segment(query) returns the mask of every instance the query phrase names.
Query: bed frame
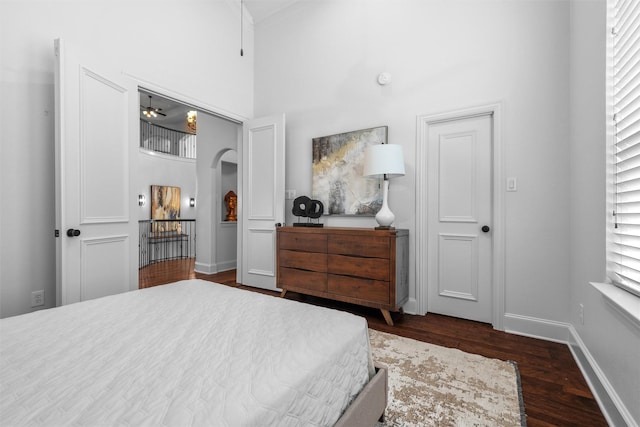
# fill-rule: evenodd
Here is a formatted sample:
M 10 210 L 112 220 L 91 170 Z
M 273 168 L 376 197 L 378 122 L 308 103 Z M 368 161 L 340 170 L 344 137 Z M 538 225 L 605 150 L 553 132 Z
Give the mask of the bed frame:
M 387 405 L 388 377 L 387 367 L 375 365 L 376 373 L 373 378 L 369 381 L 333 427 L 368 427 L 375 426 L 377 422 L 384 420 L 384 412 Z

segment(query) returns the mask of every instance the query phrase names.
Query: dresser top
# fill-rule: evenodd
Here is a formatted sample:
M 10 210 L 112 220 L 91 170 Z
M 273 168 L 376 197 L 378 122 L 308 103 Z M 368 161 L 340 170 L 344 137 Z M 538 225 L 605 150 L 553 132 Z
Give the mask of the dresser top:
M 390 235 L 401 236 L 408 235 L 409 231 L 408 229 L 398 229 L 394 228 L 379 230 L 372 228 L 342 227 L 315 227 L 293 226 L 276 227 L 277 232 L 300 233 L 327 234 L 354 234 L 362 236 L 363 235 Z

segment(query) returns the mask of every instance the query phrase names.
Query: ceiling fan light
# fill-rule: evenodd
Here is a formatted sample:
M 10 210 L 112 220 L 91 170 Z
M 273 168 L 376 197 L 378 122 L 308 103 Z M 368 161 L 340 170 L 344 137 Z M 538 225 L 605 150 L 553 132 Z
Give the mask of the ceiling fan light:
M 144 109 L 143 112 L 144 115 L 148 118 L 157 118 L 158 116 L 157 112 L 155 111 L 158 109 L 153 109 L 151 105 L 151 100 L 152 96 L 150 95 L 148 95 L 149 99 L 149 107 Z

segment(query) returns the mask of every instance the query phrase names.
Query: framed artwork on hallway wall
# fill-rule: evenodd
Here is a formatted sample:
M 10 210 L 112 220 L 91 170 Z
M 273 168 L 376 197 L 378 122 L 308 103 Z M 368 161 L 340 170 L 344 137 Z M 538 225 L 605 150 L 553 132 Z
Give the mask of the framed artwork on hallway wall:
M 180 187 L 153 185 L 151 187 L 151 220 L 164 220 L 157 222 L 152 222 L 152 232 L 179 232 L 180 221 L 163 221 L 166 220 L 180 220 L 181 196 Z

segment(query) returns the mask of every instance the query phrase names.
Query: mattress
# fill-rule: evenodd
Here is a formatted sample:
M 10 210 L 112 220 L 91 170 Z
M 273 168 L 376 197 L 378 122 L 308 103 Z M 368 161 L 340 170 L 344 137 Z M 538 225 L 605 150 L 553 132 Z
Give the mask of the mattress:
M 265 295 L 196 279 L 134 291 L 0 320 L 0 419 L 3 426 L 16 425 L 241 426 L 332 426 L 373 374 L 366 319 L 347 313 Z

